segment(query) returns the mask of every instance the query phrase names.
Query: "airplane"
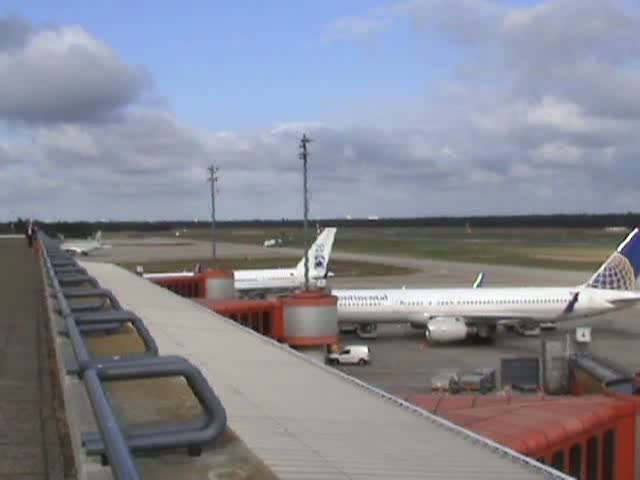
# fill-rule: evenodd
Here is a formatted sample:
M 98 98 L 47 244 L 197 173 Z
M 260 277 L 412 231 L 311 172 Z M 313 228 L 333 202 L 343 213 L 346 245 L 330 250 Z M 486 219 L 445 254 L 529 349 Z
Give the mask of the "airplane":
M 352 323 L 344 321 L 339 321 L 339 331 L 342 333 L 356 333 L 361 338 L 370 339 L 377 338 L 377 323 L 358 323 L 356 322 Z M 472 288 L 479 288 L 483 285 L 485 276 L 484 272 L 480 272 L 476 277 L 472 285 Z M 519 322 L 515 320 L 512 324 L 510 320 L 506 325 L 509 329 L 511 327 L 515 328 Z M 402 290 L 406 290 L 406 286 L 402 286 Z
M 104 248 L 108 248 L 111 246 L 102 243 L 102 232 L 98 231 L 94 238 L 86 239 L 78 239 L 65 241 L 63 236 L 59 235 L 62 241 L 60 248 L 64 251 L 74 254 L 81 254 L 87 257 L 89 253 L 96 250 Z
M 304 286 L 304 256 L 294 268 L 258 269 L 234 270 L 234 287 L 241 295 L 249 297 L 262 297 L 268 293 L 274 293 L 285 292 L 298 289 Z M 323 229 L 308 251 L 309 279 L 311 287 L 324 287 L 326 283 L 326 278 L 334 275 L 328 271 L 328 265 L 337 229 L 332 227 Z M 159 278 L 193 276 L 195 272 L 181 272 L 177 273 L 159 273 L 143 274 L 143 277 L 151 280 Z
M 494 342 L 499 323 L 517 321 L 530 325 L 571 319 L 591 317 L 631 307 L 640 303 L 640 292 L 634 291 L 637 278 L 640 274 L 640 232 L 636 227 L 587 282 L 581 285 L 565 287 L 480 288 L 484 276 L 480 277 L 473 288 L 399 289 L 336 289 L 331 293 L 338 297 L 338 322 L 356 326 L 367 334 L 378 323 L 409 323 L 413 328 L 424 329 L 426 338 L 433 343 L 445 343 L 459 341 L 469 338 L 488 343 Z

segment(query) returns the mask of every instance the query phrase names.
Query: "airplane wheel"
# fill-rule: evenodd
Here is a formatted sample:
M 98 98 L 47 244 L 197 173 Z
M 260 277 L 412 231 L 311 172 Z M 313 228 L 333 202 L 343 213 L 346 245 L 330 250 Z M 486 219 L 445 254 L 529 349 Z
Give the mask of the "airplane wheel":
M 366 364 L 366 360 L 362 358 L 360 360 L 359 358 L 358 364 L 360 365 L 364 365 Z

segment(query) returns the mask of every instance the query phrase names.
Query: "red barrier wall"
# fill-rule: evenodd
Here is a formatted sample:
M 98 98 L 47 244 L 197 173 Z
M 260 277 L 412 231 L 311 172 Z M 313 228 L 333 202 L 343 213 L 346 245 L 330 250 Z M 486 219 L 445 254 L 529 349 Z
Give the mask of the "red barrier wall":
M 448 419 L 453 422 L 570 475 L 589 480 L 621 480 L 634 479 L 637 463 L 636 452 L 636 416 L 640 410 L 640 402 L 633 397 L 610 395 L 590 395 L 577 397 L 529 395 L 515 396 L 472 396 L 408 395 L 406 400 L 424 409 Z

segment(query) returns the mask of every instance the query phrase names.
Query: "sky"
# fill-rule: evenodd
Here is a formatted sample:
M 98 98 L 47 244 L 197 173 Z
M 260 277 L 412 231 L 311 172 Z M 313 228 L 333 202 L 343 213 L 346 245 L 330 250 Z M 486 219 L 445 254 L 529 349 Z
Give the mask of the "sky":
M 205 168 L 212 163 L 221 167 L 216 211 L 220 219 L 301 218 L 302 167 L 297 146 L 303 131 L 313 138 L 309 163 L 312 217 L 487 215 L 547 213 L 597 213 L 637 211 L 640 197 L 636 184 L 640 171 L 640 7 L 632 0 L 409 0 L 296 2 L 291 0 L 258 1 L 110 2 L 4 0 L 0 12 L 0 219 L 28 216 L 44 219 L 189 219 L 209 216 L 209 195 Z

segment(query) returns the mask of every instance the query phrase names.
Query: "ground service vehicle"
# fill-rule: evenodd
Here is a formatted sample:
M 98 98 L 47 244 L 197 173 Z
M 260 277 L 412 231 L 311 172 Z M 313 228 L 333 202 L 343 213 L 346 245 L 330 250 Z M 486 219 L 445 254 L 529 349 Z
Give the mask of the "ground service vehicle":
M 329 353 L 327 357 L 328 363 L 333 364 L 358 364 L 362 365 L 370 363 L 370 350 L 368 346 L 364 345 L 347 345 L 337 352 Z

